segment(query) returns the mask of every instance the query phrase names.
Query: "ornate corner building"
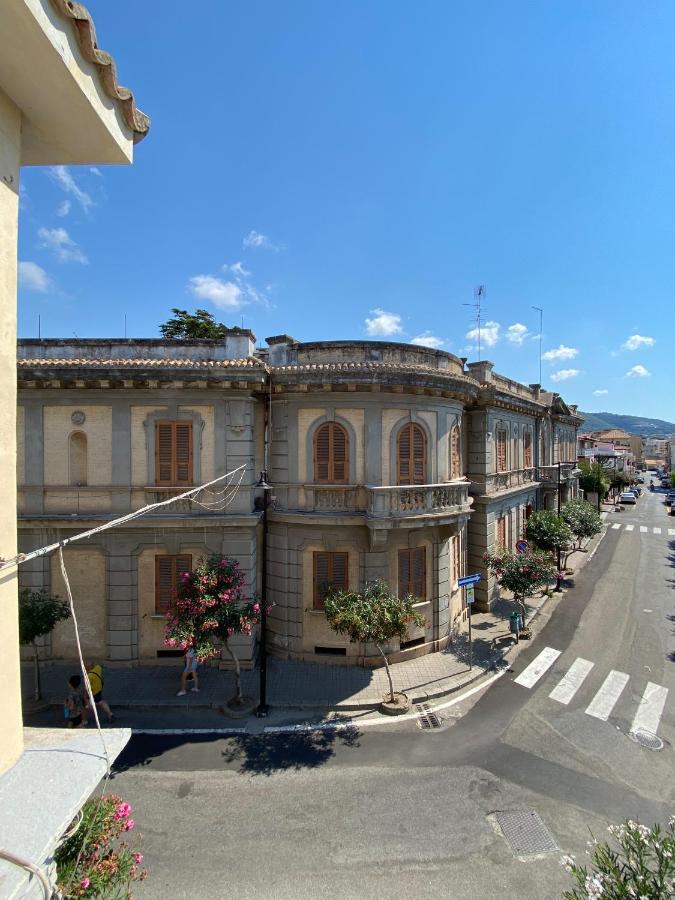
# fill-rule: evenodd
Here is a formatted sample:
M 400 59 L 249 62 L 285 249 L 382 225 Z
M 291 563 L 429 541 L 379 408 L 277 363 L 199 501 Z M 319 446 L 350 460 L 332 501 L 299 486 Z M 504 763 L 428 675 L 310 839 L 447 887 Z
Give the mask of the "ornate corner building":
M 329 585 L 354 588 L 381 577 L 401 594 L 413 594 L 427 625 L 409 634 L 406 644 L 389 648 L 395 660 L 442 649 L 466 612 L 458 579 L 469 571 L 484 575 L 476 590 L 476 603 L 485 609 L 495 600 L 496 586 L 485 570 L 482 553 L 498 546 L 514 547 L 529 512 L 575 495 L 574 464 L 579 415 L 558 396 L 496 374 L 490 362 L 469 363 L 443 351 L 398 343 L 339 341 L 300 343 L 285 334 L 268 338 L 265 350 L 256 350 L 253 333 L 233 328 L 223 341 L 111 340 L 26 340 L 19 343 L 18 483 L 20 549 L 25 552 L 183 491 L 244 465 L 245 473 L 237 492 L 223 504 L 217 491 L 167 507 L 68 548 L 70 578 L 79 601 L 88 654 L 122 664 L 155 661 L 171 654 L 162 644 L 164 614 L 181 573 L 202 555 L 215 552 L 239 558 L 250 591 L 261 593 L 261 498 L 255 482 L 265 468 L 273 488 L 267 519 L 267 598 L 274 604 L 269 620 L 269 650 L 281 657 L 367 665 L 375 655 L 374 648 L 350 643 L 330 631 L 322 610 Z M 41 557 L 22 568 L 23 585 L 60 590 L 60 572 Z M 47 657 L 72 659 L 69 630 L 59 625 L 42 650 Z M 256 647 L 243 637 L 239 652 L 251 665 Z

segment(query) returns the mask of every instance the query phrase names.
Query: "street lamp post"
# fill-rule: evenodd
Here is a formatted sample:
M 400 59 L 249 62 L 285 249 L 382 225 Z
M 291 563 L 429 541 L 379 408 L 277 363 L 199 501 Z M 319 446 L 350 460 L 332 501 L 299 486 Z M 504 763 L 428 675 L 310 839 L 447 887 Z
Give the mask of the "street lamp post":
M 557 554 L 557 562 L 556 583 L 555 592 L 561 592 L 561 549 L 558 543 Z M 561 470 L 562 462 L 559 460 L 557 464 L 558 469 L 557 492 L 557 513 L 559 517 L 561 513 Z
M 267 661 L 267 610 L 268 606 L 267 589 L 267 513 L 269 502 L 269 495 L 272 490 L 271 486 L 268 482 L 267 470 L 263 470 L 255 487 L 262 489 L 263 493 L 262 526 L 262 587 L 259 648 L 259 704 L 255 712 L 256 716 L 262 718 L 267 717 L 269 710 L 266 695 Z

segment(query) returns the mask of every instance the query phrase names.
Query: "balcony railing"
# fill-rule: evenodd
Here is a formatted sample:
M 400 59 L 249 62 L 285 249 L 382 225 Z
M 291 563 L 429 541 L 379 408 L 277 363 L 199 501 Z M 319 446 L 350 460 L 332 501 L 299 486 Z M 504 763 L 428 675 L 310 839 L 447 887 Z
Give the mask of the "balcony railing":
M 539 467 L 539 481 L 550 483 L 557 485 L 559 477 L 561 481 L 566 481 L 574 476 L 572 474 L 576 467 L 576 463 L 571 462 L 560 463 L 560 468 L 557 464 L 542 466 Z
M 274 491 L 275 499 L 274 506 L 277 510 L 341 514 L 364 513 L 366 508 L 365 489 L 361 485 L 289 484 L 274 484 Z
M 468 511 L 470 506 L 469 493 L 469 483 L 464 481 L 428 485 L 368 486 L 368 517 L 376 518 L 402 517 L 435 514 L 457 514 Z
M 536 470 L 533 466 L 524 468 L 495 473 L 490 473 L 486 475 L 476 474 L 471 475 L 472 481 L 477 488 L 479 493 L 493 494 L 510 489 L 528 485 L 536 482 Z

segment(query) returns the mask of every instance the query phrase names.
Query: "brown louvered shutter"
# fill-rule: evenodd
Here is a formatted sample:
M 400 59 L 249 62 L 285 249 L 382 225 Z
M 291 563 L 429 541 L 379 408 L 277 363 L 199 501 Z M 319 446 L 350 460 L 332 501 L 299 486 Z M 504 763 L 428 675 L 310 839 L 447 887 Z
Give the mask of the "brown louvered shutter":
M 330 552 L 318 551 L 313 553 L 313 597 L 315 609 L 323 609 L 325 598 L 331 586 L 339 590 L 346 590 L 348 586 L 348 552 Z
M 412 583 L 410 593 L 417 598 L 421 599 L 425 599 L 426 595 L 426 547 L 420 547 L 410 551 L 411 555 L 411 567 Z
M 318 428 L 315 434 L 314 441 L 314 479 L 315 483 L 326 483 L 329 481 L 330 465 L 330 423 L 326 423 Z
M 426 438 L 423 430 L 419 425 L 412 423 L 403 427 L 399 433 L 397 443 L 397 481 L 398 485 L 413 484 L 426 484 Z
M 412 441 L 413 457 L 412 461 L 413 479 L 413 484 L 426 484 L 426 441 L 424 433 L 421 427 L 417 425 L 412 425 Z
M 192 484 L 192 422 L 179 422 L 174 422 L 175 438 L 175 485 L 188 485 Z
M 177 590 L 180 585 L 182 574 L 191 570 L 192 566 L 192 557 L 189 553 L 179 555 L 161 555 L 155 557 L 155 613 L 160 614 L 165 614 L 175 598 Z
M 497 540 L 498 548 L 502 549 L 506 548 L 506 520 L 505 516 L 501 516 L 497 521 Z
M 498 430 L 496 439 L 497 447 L 497 471 L 502 472 L 506 471 L 507 465 L 507 438 L 506 431 L 502 430 Z
M 532 459 L 532 435 L 530 431 L 526 431 L 524 435 L 524 464 L 525 468 L 529 468 L 533 466 Z
M 335 483 L 346 483 L 348 480 L 348 437 L 344 428 L 340 425 L 333 422 L 331 431 L 332 435 L 332 481 Z
M 398 550 L 398 594 L 402 599 L 410 594 L 410 550 Z
M 335 552 L 331 554 L 332 560 L 332 570 L 330 574 L 331 585 L 337 590 L 348 590 L 348 554 L 345 552 Z
M 411 478 L 410 458 L 411 454 L 411 425 L 406 425 L 400 430 L 397 443 L 398 457 L 398 471 L 397 484 L 411 484 Z
M 171 422 L 157 422 L 155 430 L 156 451 L 155 455 L 156 463 L 156 484 L 172 484 L 173 473 L 174 439 L 172 424 Z
M 451 433 L 451 456 L 450 479 L 454 480 L 461 477 L 461 436 L 459 426 L 453 426 Z

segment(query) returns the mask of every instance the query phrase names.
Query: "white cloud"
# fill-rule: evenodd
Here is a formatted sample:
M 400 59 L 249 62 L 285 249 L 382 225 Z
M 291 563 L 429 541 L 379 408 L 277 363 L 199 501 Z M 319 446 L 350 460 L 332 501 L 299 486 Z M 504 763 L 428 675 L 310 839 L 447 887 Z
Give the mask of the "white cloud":
M 71 201 L 65 199 L 58 207 L 56 213 L 57 217 L 64 217 L 68 215 L 70 211 L 71 207 Z
M 606 389 L 597 389 L 592 392 L 594 396 L 603 396 L 608 394 L 610 392 Z
M 36 263 L 29 261 L 18 261 L 18 272 L 19 286 L 24 289 L 39 292 L 46 292 L 50 286 L 50 280 L 46 272 Z
M 234 275 L 238 277 L 243 278 L 249 277 L 252 273 L 244 268 L 243 264 L 239 261 L 232 264 L 224 264 L 222 267 L 223 271 L 231 271 Z
M 527 327 L 521 323 L 515 323 L 507 328 L 506 337 L 507 341 L 513 344 L 521 345 L 529 335 Z
M 93 201 L 90 195 L 81 189 L 71 174 L 64 165 L 50 167 L 48 171 L 51 178 L 67 193 L 72 194 L 85 212 L 88 212 L 89 208 L 94 205 Z
M 401 316 L 394 313 L 390 313 L 378 308 L 369 311 L 373 314 L 373 318 L 365 318 L 366 333 L 370 336 L 389 336 L 404 333 L 401 324 Z
M 223 309 L 237 309 L 243 304 L 242 289 L 235 283 L 231 281 L 225 281 L 210 275 L 197 275 L 190 278 L 188 284 L 188 290 L 195 296 L 201 299 L 210 300 L 217 307 Z
M 655 339 L 651 337 L 634 334 L 629 337 L 622 346 L 622 349 L 632 351 L 636 350 L 642 347 L 652 347 L 655 343 Z
M 246 248 L 264 248 L 276 251 L 280 248 L 273 243 L 267 235 L 260 233 L 255 230 L 251 230 L 243 239 L 243 246 Z
M 411 344 L 436 349 L 443 345 L 444 341 L 427 331 L 411 339 Z
M 54 254 L 59 262 L 76 262 L 82 264 L 87 264 L 88 260 L 86 256 L 79 247 L 70 237 L 67 231 L 63 228 L 53 228 L 55 229 L 40 228 L 37 233 L 41 240 L 41 246 L 51 250 Z
M 500 324 L 494 321 L 490 320 L 482 324 L 480 330 L 480 337 L 481 345 L 485 347 L 491 347 L 495 346 L 499 339 L 500 328 Z M 478 342 L 479 332 L 478 328 L 473 328 L 467 332 L 465 336 L 467 340 Z
M 642 365 L 638 364 L 631 368 L 627 373 L 626 371 L 625 377 L 648 377 L 652 374 Z
M 549 361 L 556 361 L 575 358 L 579 353 L 578 349 L 565 346 L 562 343 L 558 348 L 547 351 L 542 354 L 542 359 Z
M 97 167 L 93 166 L 89 168 L 89 172 L 94 175 L 99 177 L 103 177 L 101 172 Z
M 581 371 L 577 369 L 571 368 L 557 371 L 550 376 L 552 381 L 557 382 L 563 381 L 577 376 Z

